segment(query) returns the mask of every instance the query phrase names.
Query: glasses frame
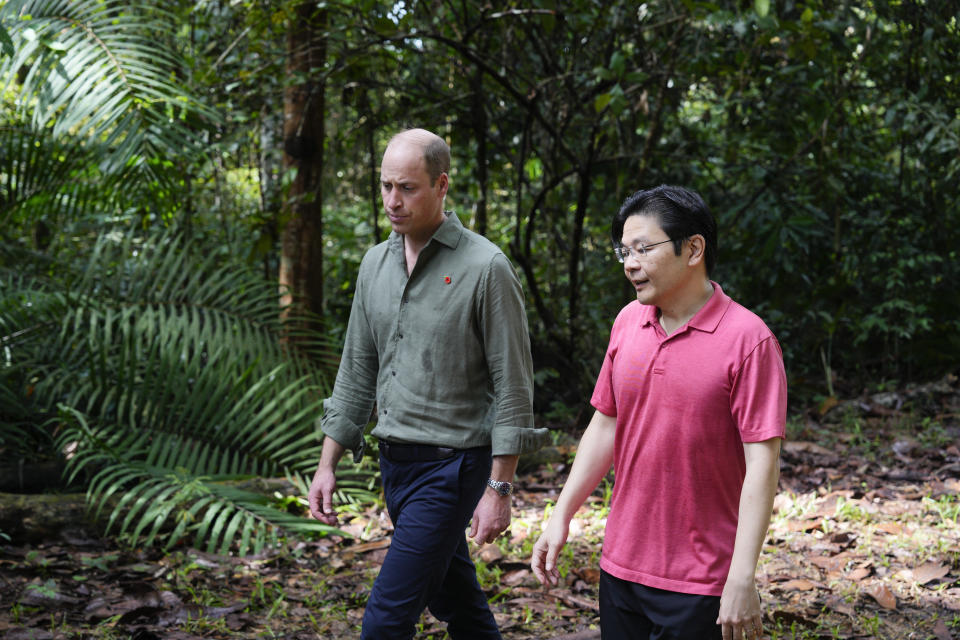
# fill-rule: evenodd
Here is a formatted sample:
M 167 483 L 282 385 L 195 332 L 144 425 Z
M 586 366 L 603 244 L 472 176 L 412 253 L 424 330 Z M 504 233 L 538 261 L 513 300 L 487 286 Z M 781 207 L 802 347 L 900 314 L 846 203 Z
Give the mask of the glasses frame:
M 629 256 L 634 256 L 638 261 L 648 256 L 648 249 L 663 244 L 674 241 L 672 238 L 665 240 L 645 245 L 641 244 L 637 247 L 618 245 L 614 247 L 614 251 L 616 258 L 620 263 L 624 263 Z

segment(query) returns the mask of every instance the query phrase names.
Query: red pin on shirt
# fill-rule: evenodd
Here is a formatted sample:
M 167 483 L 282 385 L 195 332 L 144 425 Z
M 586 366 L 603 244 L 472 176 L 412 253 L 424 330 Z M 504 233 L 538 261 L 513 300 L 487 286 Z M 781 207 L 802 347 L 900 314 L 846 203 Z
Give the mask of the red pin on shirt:
M 451 283 L 451 277 L 449 276 L 444 276 L 444 283 L 449 284 Z

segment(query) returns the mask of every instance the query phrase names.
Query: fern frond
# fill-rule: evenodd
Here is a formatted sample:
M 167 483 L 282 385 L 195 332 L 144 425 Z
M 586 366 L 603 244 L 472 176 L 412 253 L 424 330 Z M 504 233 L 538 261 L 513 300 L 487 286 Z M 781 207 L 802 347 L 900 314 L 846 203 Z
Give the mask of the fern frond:
M 175 42 L 176 19 L 155 2 L 106 0 L 10 0 L 0 7 L 0 20 L 11 39 L 13 54 L 0 68 L 0 73 L 11 81 L 18 72 L 22 73 L 18 102 L 22 113 L 30 115 L 35 131 L 50 127 L 53 137 L 69 136 L 102 144 L 112 152 L 101 161 L 100 169 L 107 174 L 121 174 L 133 156 L 156 157 L 165 152 L 180 153 L 183 148 L 197 145 L 195 137 L 181 122 L 180 114 L 189 111 L 210 119 L 217 117 L 173 80 L 180 72 L 178 59 L 169 43 Z
M 232 486 L 238 481 L 259 476 L 301 478 L 315 466 L 320 453 L 314 422 L 327 389 L 320 371 L 299 352 L 290 352 L 279 339 L 285 330 L 278 313 L 275 288 L 241 266 L 219 264 L 170 232 L 135 241 L 107 232 L 95 244 L 88 259 L 67 289 L 50 298 L 52 315 L 32 319 L 58 326 L 45 340 L 27 339 L 18 347 L 33 353 L 37 395 L 52 403 L 49 410 L 58 410 L 59 448 L 70 446 L 69 477 L 89 476 L 88 500 L 94 513 L 106 515 L 108 530 L 135 542 L 174 544 L 186 537 L 195 537 L 196 544 L 218 552 L 258 550 L 281 535 L 331 533 L 330 527 L 274 507 L 273 498 Z M 341 488 L 346 496 L 372 498 L 371 471 L 362 483 L 345 480 Z M 3 312 L 13 325 L 23 317 Z
M 17 223 L 43 221 L 53 228 L 60 227 L 65 220 L 71 220 L 108 211 L 112 205 L 111 195 L 116 193 L 116 178 L 101 175 L 96 169 L 96 154 L 100 152 L 99 147 L 92 148 L 67 139 L 55 139 L 46 128 L 38 130 L 26 125 L 9 124 L 0 128 L 0 227 Z

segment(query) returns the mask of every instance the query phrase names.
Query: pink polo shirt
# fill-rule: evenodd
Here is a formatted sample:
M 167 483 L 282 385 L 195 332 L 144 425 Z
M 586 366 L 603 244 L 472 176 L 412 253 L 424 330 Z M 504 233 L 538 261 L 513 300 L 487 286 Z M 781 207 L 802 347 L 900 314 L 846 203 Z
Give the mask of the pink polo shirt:
M 658 322 L 656 307 L 632 302 L 621 311 L 613 325 L 608 350 L 590 403 L 602 413 L 616 418 L 614 462 L 615 480 L 600 566 L 613 576 L 652 587 L 689 594 L 720 595 L 729 569 L 735 539 L 740 493 L 745 472 L 743 442 L 758 442 L 785 435 L 787 397 L 785 372 L 779 343 L 760 318 L 731 299 L 713 282 L 715 292 L 705 306 L 684 326 L 668 337 Z

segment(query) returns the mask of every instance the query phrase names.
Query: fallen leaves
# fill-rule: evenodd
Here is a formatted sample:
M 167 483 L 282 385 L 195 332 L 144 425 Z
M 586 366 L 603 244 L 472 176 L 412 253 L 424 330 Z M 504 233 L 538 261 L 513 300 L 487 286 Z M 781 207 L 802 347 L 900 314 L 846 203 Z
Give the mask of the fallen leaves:
M 824 587 L 823 585 L 806 579 L 792 579 L 777 585 L 777 589 L 784 591 L 807 591 Z
M 873 398 L 869 403 L 843 403 L 828 409 L 831 415 L 861 411 L 859 432 L 807 418 L 807 431 L 783 445 L 781 486 L 757 575 L 768 629 L 780 629 L 778 637 L 893 638 L 921 637 L 948 640 L 958 635 L 960 615 L 960 441 L 925 445 L 920 428 L 908 435 L 889 427 L 904 417 Z M 391 541 L 392 526 L 381 505 L 352 513 L 343 526 L 355 539 L 335 537 L 278 548 L 259 558 L 221 557 L 186 548 L 168 556 L 156 551 L 119 549 L 113 541 L 76 538 L 0 547 L 0 638 L 54 638 L 53 627 L 87 638 L 99 624 L 117 636 L 169 640 L 226 637 L 239 639 L 282 636 L 290 640 L 356 638 L 369 590 Z M 602 489 L 591 496 L 572 521 L 568 544 L 561 557 L 563 581 L 556 588 L 544 589 L 531 574 L 528 554 L 543 522 L 545 503 L 555 499 L 568 470 L 562 457 L 519 476 L 511 532 L 495 544 L 471 547 L 505 640 L 597 639 L 599 562 L 606 511 Z M 957 405 L 938 408 L 946 429 L 957 440 Z M 442 636 L 446 625 L 425 613 L 422 636 Z M 563 457 L 573 449 L 565 443 L 553 452 Z M 960 391 L 951 402 L 960 405 Z
M 896 610 L 897 606 L 897 601 L 896 597 L 888 587 L 880 583 L 876 583 L 864 587 L 863 591 L 874 599 L 879 604 L 884 608 L 888 610 Z
M 910 578 L 919 585 L 925 585 L 931 582 L 945 577 L 950 573 L 951 567 L 946 564 L 942 564 L 938 562 L 927 562 L 909 572 Z

